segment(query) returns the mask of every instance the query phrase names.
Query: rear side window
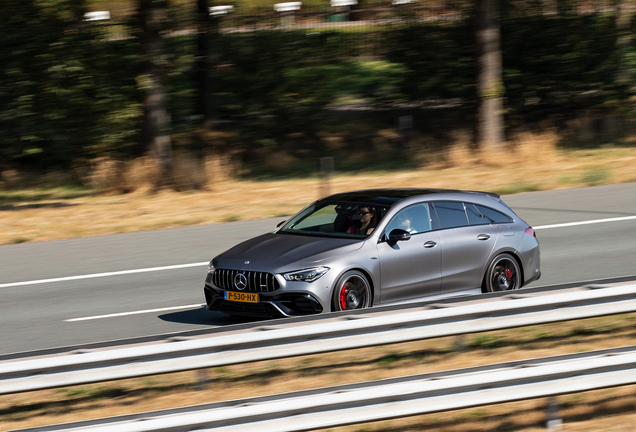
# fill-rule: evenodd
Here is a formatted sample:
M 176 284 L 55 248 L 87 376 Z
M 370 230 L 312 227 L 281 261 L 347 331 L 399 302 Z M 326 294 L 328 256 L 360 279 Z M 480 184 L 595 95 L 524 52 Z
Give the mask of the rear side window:
M 508 216 L 498 211 L 494 210 L 490 208 L 479 205 L 475 205 L 483 217 L 486 219 L 487 223 L 503 223 L 512 222 L 512 219 Z
M 478 225 L 489 224 L 488 220 L 483 217 L 481 213 L 477 209 L 474 204 L 469 203 L 465 203 L 466 212 L 470 223 L 470 225 Z
M 452 202 L 440 201 L 433 203 L 439 220 L 440 228 L 442 229 L 466 226 L 469 226 L 468 219 L 462 202 Z

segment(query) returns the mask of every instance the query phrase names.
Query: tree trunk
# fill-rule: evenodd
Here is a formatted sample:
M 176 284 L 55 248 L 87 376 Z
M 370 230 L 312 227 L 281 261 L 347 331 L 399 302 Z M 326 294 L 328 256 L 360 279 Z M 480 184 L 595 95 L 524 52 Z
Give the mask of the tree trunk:
M 142 32 L 141 39 L 143 58 L 142 82 L 144 93 L 144 100 L 145 128 L 144 135 L 158 162 L 160 178 L 155 186 L 160 187 L 172 184 L 172 157 L 170 131 L 171 120 L 168 113 L 166 93 L 163 83 L 165 52 L 164 42 L 161 33 L 166 17 L 166 0 L 139 0 L 139 11 Z
M 478 95 L 477 132 L 477 141 L 482 152 L 493 155 L 503 150 L 504 146 L 503 98 L 504 90 L 502 78 L 502 64 L 500 48 L 500 35 L 497 6 L 495 0 L 477 0 L 476 8 L 477 26 L 477 32 L 476 36 L 478 59 L 478 78 L 477 89 Z
M 617 73 L 616 80 L 619 85 L 629 85 L 630 77 L 628 62 L 628 52 L 632 42 L 632 34 L 631 36 L 630 26 L 633 13 L 628 10 L 628 6 L 626 0 L 616 0 L 615 4 L 616 10 L 616 22 L 617 36 L 616 45 L 617 51 L 620 57 L 620 61 Z
M 209 4 L 208 0 L 197 0 L 198 9 L 197 58 L 197 63 L 196 70 L 198 86 L 198 107 L 197 112 L 202 116 L 204 127 L 208 129 L 213 116 L 212 113 L 210 72 L 210 50 L 211 22 L 209 11 Z

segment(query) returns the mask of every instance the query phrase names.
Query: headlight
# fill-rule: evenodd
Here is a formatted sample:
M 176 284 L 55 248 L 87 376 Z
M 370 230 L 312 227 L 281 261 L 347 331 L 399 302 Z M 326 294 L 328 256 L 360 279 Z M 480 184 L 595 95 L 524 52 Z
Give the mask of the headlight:
M 283 274 L 284 278 L 289 281 L 295 281 L 312 282 L 318 279 L 326 273 L 329 269 L 328 267 L 320 266 L 321 267 L 316 267 L 288 273 Z
M 213 261 L 210 261 L 208 265 L 208 273 L 213 273 L 215 271 L 215 267 L 213 263 Z

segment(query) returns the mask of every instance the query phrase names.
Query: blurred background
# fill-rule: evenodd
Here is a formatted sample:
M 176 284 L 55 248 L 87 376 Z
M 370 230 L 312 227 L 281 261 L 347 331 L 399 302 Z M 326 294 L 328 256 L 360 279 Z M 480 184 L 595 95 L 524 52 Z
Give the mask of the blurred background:
M 4 264 L 8 282 L 204 261 L 253 231 L 269 229 L 318 197 L 334 192 L 375 187 L 436 187 L 486 190 L 503 194 L 636 181 L 636 89 L 635 0 L 307 0 L 279 3 L 275 0 L 0 0 L 0 244 L 15 264 Z M 214 369 L 209 392 L 198 391 L 190 375 L 143 378 L 138 381 L 10 395 L 0 400 L 0 418 L 5 429 L 162 408 L 364 380 L 441 369 L 632 344 L 636 319 L 632 316 L 476 335 L 465 343 L 468 355 L 458 355 L 451 339 L 356 353 Z M 131 311 L 201 302 L 202 273 L 195 267 L 155 279 L 100 279 L 95 284 L 59 282 L 59 288 L 24 288 L 3 292 L 5 346 L 52 346 L 177 331 L 176 323 L 152 314 L 94 322 L 93 327 L 76 326 L 62 319 Z M 618 225 L 612 237 L 608 227 L 589 235 L 541 233 L 545 283 L 552 273 L 559 282 L 630 274 L 629 226 Z M 601 189 L 510 201 L 534 227 L 575 220 L 633 215 L 633 211 L 615 204 L 632 189 Z M 468 421 L 479 423 L 470 430 L 543 430 L 544 404 L 540 400 L 434 416 L 417 427 L 380 425 L 372 430 L 469 430 Z M 617 397 L 613 389 L 563 397 L 564 415 L 582 422 L 579 431 L 634 424 L 618 413 L 634 413 L 634 389 L 626 386 Z M 212 231 L 168 231 L 151 236 L 91 239 L 84 243 L 13 245 L 22 243 L 245 220 L 277 217 L 254 224 L 209 227 Z M 605 249 L 589 242 L 603 238 Z M 189 310 L 161 316 L 188 316 Z
M 334 157 L 340 170 L 416 168 L 439 162 L 439 155 L 459 146 L 470 154 L 480 152 L 510 164 L 524 164 L 524 160 L 510 153 L 513 139 L 523 133 L 549 134 L 550 148 L 530 143 L 530 154 L 558 148 L 576 148 L 626 142 L 633 129 L 635 56 L 633 3 L 622 1 L 474 0 L 393 0 L 314 0 L 284 3 L 258 0 L 3 0 L 0 6 L 1 33 L 0 48 L 0 185 L 8 188 L 55 182 L 131 191 L 143 182 L 185 190 L 201 188 L 209 181 L 210 163 L 219 175 L 292 177 L 319 173 L 319 158 Z

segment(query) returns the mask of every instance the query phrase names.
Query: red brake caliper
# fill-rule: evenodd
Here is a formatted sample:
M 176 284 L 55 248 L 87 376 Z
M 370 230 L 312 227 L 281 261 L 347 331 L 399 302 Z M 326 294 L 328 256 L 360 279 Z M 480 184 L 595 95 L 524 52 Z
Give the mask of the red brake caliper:
M 510 281 L 512 278 L 512 273 L 510 269 L 508 268 L 506 268 L 505 273 L 505 275 L 508 281 Z
M 345 298 L 346 290 L 346 286 L 344 283 L 341 288 L 340 293 L 339 299 L 341 307 L 342 310 L 346 310 L 346 302 Z

